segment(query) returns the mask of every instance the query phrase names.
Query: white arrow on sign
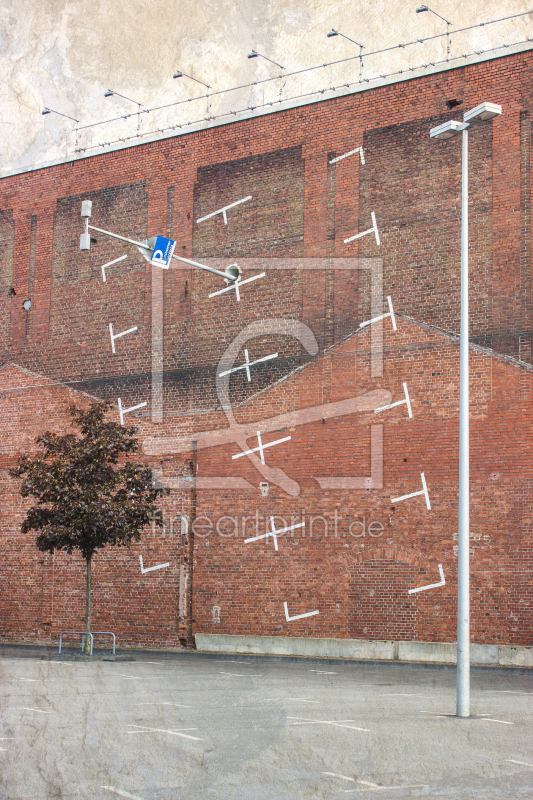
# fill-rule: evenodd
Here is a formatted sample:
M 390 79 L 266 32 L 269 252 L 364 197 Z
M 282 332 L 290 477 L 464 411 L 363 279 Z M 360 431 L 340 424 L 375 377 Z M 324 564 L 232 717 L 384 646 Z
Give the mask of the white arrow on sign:
M 142 575 L 151 571 L 158 570 L 170 566 L 170 562 L 169 562 L 162 564 L 157 565 L 149 568 L 144 568 L 143 564 L 143 560 L 142 556 L 139 556 L 141 571 Z

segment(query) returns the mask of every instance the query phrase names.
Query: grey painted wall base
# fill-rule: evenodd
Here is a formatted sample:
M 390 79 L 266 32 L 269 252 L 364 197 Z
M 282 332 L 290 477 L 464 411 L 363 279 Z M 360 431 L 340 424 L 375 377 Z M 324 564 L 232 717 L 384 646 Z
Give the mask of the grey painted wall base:
M 456 663 L 456 645 L 451 643 L 405 641 L 378 641 L 358 639 L 326 639 L 294 637 L 246 636 L 219 634 L 195 633 L 197 650 L 203 652 L 237 653 L 248 654 L 337 658 L 346 658 L 360 660 L 387 660 L 417 662 Z M 533 667 L 533 647 L 471 644 L 471 663 L 489 665 Z

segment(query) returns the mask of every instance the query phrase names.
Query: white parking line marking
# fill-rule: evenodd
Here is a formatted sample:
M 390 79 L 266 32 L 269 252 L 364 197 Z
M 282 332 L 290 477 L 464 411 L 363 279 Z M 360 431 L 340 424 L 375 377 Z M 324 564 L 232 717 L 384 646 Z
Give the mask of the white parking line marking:
M 338 674 L 337 672 L 329 671 L 322 671 L 314 669 L 311 669 L 308 671 L 313 672 L 314 672 L 318 674 Z
M 511 759 L 507 759 L 506 761 L 519 765 L 526 766 L 532 768 L 533 768 L 533 764 L 529 764 L 529 763 Z
M 127 731 L 128 734 L 140 733 L 153 732 L 158 732 L 165 733 L 176 736 L 199 741 L 204 741 L 201 738 L 193 736 L 188 735 L 180 731 L 175 731 L 163 729 L 155 729 L 144 726 L 140 726 L 129 724 L 128 727 L 138 728 L 140 730 L 132 731 Z M 188 731 L 193 730 L 197 730 L 197 728 L 191 728 L 187 729 L 181 729 Z
M 14 678 L 22 681 L 35 682 L 40 682 L 36 679 L 31 679 L 23 677 L 16 677 Z
M 343 779 L 351 782 L 355 782 L 355 779 L 354 779 L 350 777 L 330 772 L 323 772 L 322 774 L 326 775 Z
M 410 697 L 418 697 L 429 698 L 429 696 L 425 695 L 410 693 L 381 693 L 376 696 L 387 697 L 397 696 Z M 430 712 L 420 712 L 423 713 L 432 713 Z
M 485 717 L 482 721 L 496 722 L 497 723 L 509 725 L 514 725 L 514 722 L 505 721 L 494 719 L 487 717 Z
M 316 720 L 304 718 L 294 717 L 288 717 L 288 719 L 303 720 L 299 722 L 289 723 L 289 725 L 321 724 L 329 725 L 366 732 L 370 732 L 370 730 L 352 726 L 345 725 L 340 723 L 351 722 L 355 722 L 356 720 L 325 721 L 321 720 Z
M 144 800 L 141 798 L 128 792 L 118 789 L 113 788 L 108 786 L 101 786 L 102 789 L 105 789 L 113 793 L 125 798 L 129 798 L 129 800 Z
M 218 671 L 217 674 L 226 675 L 226 676 L 245 677 L 249 677 L 249 675 L 239 674 L 235 673 L 223 672 Z M 254 677 L 262 677 L 262 673 L 258 675 L 254 675 Z
M 172 706 L 182 708 L 188 708 L 190 709 L 194 707 L 188 705 L 184 705 L 171 702 L 142 702 L 133 704 L 137 706 L 156 705 L 161 705 Z
M 286 701 L 304 702 L 320 704 L 320 701 L 310 700 L 311 699 L 293 698 L 286 698 Z
M 342 790 L 346 793 L 362 793 L 372 791 L 380 792 L 378 791 L 399 790 L 411 788 L 424 788 L 426 784 L 407 785 L 395 786 L 379 786 L 376 784 L 358 780 L 356 782 L 363 785 L 368 788 L 362 789 L 358 789 Z
M 140 676 L 133 676 L 120 673 L 119 676 L 124 677 L 130 679 L 142 679 L 142 677 Z
M 12 707 L 14 708 L 6 709 L 7 711 L 12 710 L 26 710 L 44 714 L 52 713 L 53 709 L 49 710 L 44 710 L 35 708 L 25 707 Z

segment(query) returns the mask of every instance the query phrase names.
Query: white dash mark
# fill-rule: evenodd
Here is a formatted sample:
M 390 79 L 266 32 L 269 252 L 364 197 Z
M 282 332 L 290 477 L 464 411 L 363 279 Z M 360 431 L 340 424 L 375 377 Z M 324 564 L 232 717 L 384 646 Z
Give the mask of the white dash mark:
M 248 383 L 251 379 L 250 367 L 255 365 L 261 363 L 274 359 L 278 357 L 279 353 L 277 352 L 268 356 L 258 359 L 252 362 L 249 361 L 249 357 L 248 350 L 246 349 L 244 350 L 245 356 L 245 363 L 237 367 L 225 371 L 218 374 L 217 377 L 222 377 L 231 373 L 233 373 L 243 369 L 246 371 Z
M 261 453 L 260 454 L 261 462 L 265 466 L 264 454 L 264 450 L 268 448 L 291 439 L 290 436 L 281 438 L 281 439 L 265 444 L 262 443 L 260 431 L 257 431 L 258 447 L 242 452 L 232 456 L 232 461 L 243 456 L 257 452 Z
M 274 539 L 274 543 L 275 549 L 277 552 L 278 548 L 277 536 L 287 532 L 294 529 L 305 527 L 305 521 L 282 529 L 277 530 L 275 527 L 274 518 L 275 517 L 271 516 L 270 521 L 272 527 L 272 531 L 268 531 L 264 534 L 246 539 L 244 542 L 245 543 L 256 541 L 260 539 L 267 538 L 271 535 Z
M 488 717 L 484 717 L 482 721 L 494 722 L 496 723 L 508 725 L 514 725 L 514 722 L 504 721 L 490 718 Z
M 438 564 L 439 573 L 441 578 L 440 582 L 435 583 L 427 585 L 413 589 L 408 590 L 408 593 L 411 594 L 439 587 L 445 585 L 445 578 L 443 570 L 442 564 Z
M 237 301 L 240 301 L 240 287 L 243 285 L 264 277 L 267 273 L 263 272 L 242 281 L 239 277 L 228 286 L 223 289 L 210 294 L 208 297 L 210 298 L 214 297 L 231 290 L 235 289 L 236 293 Z
M 144 568 L 142 556 L 139 556 L 141 571 L 142 574 L 168 567 L 170 566 L 170 562 L 168 562 L 151 567 L 147 568 Z M 150 663 L 149 661 L 144 663 Z
M 392 322 L 393 330 L 396 331 L 397 329 L 396 319 L 393 307 L 391 296 L 387 296 L 387 301 L 389 309 L 389 312 L 383 314 L 370 320 L 360 323 L 360 328 L 367 326 L 384 319 L 390 317 Z
M 408 391 L 407 385 L 404 381 L 403 386 L 405 399 L 393 403 L 389 405 L 380 407 L 374 410 L 374 413 L 378 413 L 382 411 L 390 409 L 401 405 L 406 404 L 408 410 L 408 414 L 409 418 L 413 417 L 409 394 Z
M 348 238 L 344 240 L 344 243 L 349 243 L 369 234 L 374 233 L 377 245 L 380 246 L 380 242 L 379 231 L 378 231 L 375 213 L 372 210 L 371 214 L 372 222 L 373 223 L 371 228 Z
M 352 150 L 329 161 L 330 165 L 336 163 L 354 154 L 359 153 L 360 155 L 360 160 L 361 164 L 365 165 L 364 151 L 362 145 Z
M 148 405 L 146 401 L 133 407 L 126 409 L 123 408 L 121 398 L 118 398 L 118 403 L 120 419 L 121 425 L 124 426 L 124 414 L 132 412 Z
M 175 731 L 163 729 L 155 729 L 143 726 L 139 726 L 131 724 L 129 724 L 128 727 L 138 728 L 140 730 L 126 732 L 130 734 L 136 733 L 157 732 L 165 733 L 176 736 L 193 740 L 203 741 L 203 739 L 183 733 L 182 731 Z M 191 728 L 189 729 L 181 729 L 185 731 L 197 730 L 197 728 Z
M 520 765 L 530 767 L 528 768 L 533 768 L 533 764 L 529 764 L 529 763 L 511 759 L 507 759 L 508 762 Z
M 391 498 L 391 502 L 399 502 L 410 498 L 419 496 L 424 495 L 426 503 L 428 510 L 431 510 L 431 505 L 424 473 L 420 473 L 421 477 L 422 486 L 423 486 L 422 490 L 395 498 Z
M 35 682 L 40 682 L 36 679 L 31 679 L 23 677 L 19 677 L 15 679 L 17 679 L 22 681 Z
M 114 355 L 116 353 L 115 344 L 115 340 L 131 333 L 138 330 L 137 326 L 133 327 L 118 334 L 114 334 L 113 327 L 112 323 L 109 323 L 110 337 L 111 339 L 112 351 Z
M 124 677 L 130 679 L 143 679 L 139 676 L 133 676 L 120 673 L 118 674 L 122 677 Z
M 224 207 L 209 214 L 201 218 L 197 219 L 197 224 L 202 222 L 219 214 L 223 215 L 224 224 L 227 225 L 227 216 L 226 212 L 230 209 L 249 201 L 252 199 L 252 196 L 247 196 L 247 197 L 225 206 Z
M 103 282 L 107 282 L 106 279 L 105 269 L 110 266 L 115 264 L 127 258 L 126 254 L 105 264 L 101 267 L 102 270 Z
M 144 799 L 125 791 L 107 786 L 101 786 L 101 788 L 111 792 L 115 794 L 125 798 L 129 798 L 129 800 L 142 800 Z
M 286 621 L 292 621 L 312 616 L 320 614 L 319 610 L 317 610 L 293 616 L 289 616 L 287 602 L 284 602 L 284 606 Z

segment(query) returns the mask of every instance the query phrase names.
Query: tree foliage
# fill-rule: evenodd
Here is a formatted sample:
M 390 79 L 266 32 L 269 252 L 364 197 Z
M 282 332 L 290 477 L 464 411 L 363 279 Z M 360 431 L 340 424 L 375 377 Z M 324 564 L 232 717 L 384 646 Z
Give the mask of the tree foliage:
M 154 486 L 150 467 L 128 461 L 128 457 L 139 449 L 134 427 L 122 427 L 118 423 L 105 420 L 105 413 L 111 407 L 106 403 L 94 402 L 87 411 L 69 405 L 69 413 L 81 436 L 72 433 L 61 436 L 47 431 L 35 440 L 44 452 L 32 459 L 26 455 L 21 456 L 17 468 L 10 471 L 12 477 L 23 478 L 20 490 L 22 497 L 35 497 L 37 502 L 28 510 L 22 525 L 22 533 L 37 531 L 36 543 L 39 550 L 52 553 L 57 549 L 70 553 L 77 549 L 88 562 L 96 550 L 107 545 L 129 546 L 132 540 L 140 540 L 142 528 L 152 522 L 162 526 L 161 512 L 155 502 L 167 490 Z

